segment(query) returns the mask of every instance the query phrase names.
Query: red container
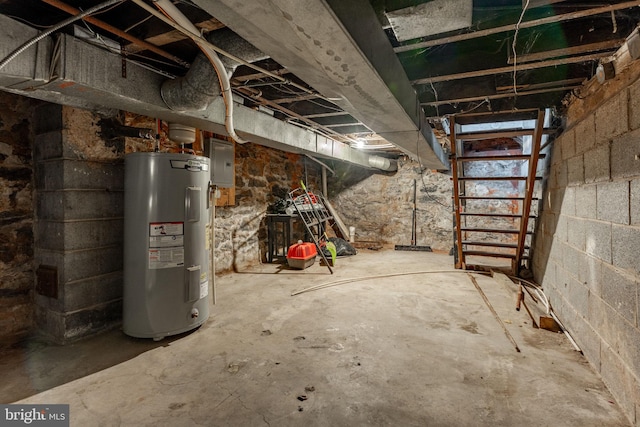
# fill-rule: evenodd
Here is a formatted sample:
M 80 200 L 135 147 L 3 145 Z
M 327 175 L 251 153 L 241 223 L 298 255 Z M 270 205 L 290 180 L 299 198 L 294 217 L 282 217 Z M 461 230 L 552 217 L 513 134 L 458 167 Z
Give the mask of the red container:
M 298 269 L 305 269 L 314 264 L 317 252 L 315 244 L 307 242 L 298 241 L 298 243 L 290 246 L 287 255 L 287 260 L 290 267 Z

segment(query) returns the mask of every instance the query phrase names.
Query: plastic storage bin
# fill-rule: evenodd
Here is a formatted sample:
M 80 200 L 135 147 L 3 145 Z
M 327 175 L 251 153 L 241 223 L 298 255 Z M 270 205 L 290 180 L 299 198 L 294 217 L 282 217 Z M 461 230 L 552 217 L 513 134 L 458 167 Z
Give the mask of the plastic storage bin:
M 307 242 L 298 241 L 298 243 L 290 246 L 287 255 L 287 260 L 290 267 L 298 269 L 305 269 L 314 264 L 317 252 L 315 244 Z

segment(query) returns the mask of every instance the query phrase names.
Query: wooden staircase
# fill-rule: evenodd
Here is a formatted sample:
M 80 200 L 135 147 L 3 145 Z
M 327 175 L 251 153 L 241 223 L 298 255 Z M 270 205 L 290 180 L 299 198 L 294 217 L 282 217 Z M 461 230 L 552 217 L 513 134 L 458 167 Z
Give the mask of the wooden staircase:
M 540 154 L 545 118 L 544 110 L 518 111 L 518 120 L 535 120 L 535 126 L 529 129 L 515 128 L 504 129 L 500 124 L 512 121 L 513 113 L 477 114 L 457 115 L 450 118 L 450 129 L 453 184 L 455 244 L 455 267 L 461 269 L 474 269 L 478 267 L 469 263 L 468 257 L 488 257 L 508 260 L 512 274 L 517 275 L 522 267 L 529 267 L 532 239 L 536 216 L 532 209 L 533 202 L 537 200 L 536 193 L 541 193 L 541 186 L 535 184 L 543 178 L 537 176 L 538 160 L 545 156 Z M 497 130 L 468 131 L 474 128 L 486 129 L 492 123 L 498 123 Z

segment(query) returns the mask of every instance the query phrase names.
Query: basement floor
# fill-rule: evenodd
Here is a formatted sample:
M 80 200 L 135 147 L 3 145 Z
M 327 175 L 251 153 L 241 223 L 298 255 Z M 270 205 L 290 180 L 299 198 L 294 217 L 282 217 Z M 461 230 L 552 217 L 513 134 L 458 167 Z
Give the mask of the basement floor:
M 538 426 L 626 426 L 630 425 L 597 374 L 562 334 L 534 328 L 526 310 L 515 311 L 515 288 L 488 276 L 474 276 L 522 352 L 517 351 L 465 272 L 454 272 L 406 275 L 355 281 L 291 296 L 293 291 L 344 279 L 420 271 L 452 270 L 453 258 L 444 254 L 385 250 L 377 252 L 362 250 L 354 257 L 338 259 L 334 275 L 317 263 L 305 271 L 288 270 L 277 264 L 258 265 L 252 270 L 218 277 L 218 301 L 209 320 L 198 330 L 158 342 L 129 338 L 117 330 L 64 347 L 28 342 L 0 354 L 0 402 L 69 403 L 72 426 L 222 426 L 353 425 L 436 426 L 515 425 Z

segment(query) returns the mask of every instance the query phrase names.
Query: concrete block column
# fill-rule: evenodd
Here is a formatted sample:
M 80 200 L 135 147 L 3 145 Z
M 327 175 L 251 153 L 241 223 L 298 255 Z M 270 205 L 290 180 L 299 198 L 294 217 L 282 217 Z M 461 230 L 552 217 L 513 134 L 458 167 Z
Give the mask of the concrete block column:
M 35 225 L 36 307 L 36 319 L 38 330 L 54 342 L 65 343 L 113 326 L 121 320 L 123 216 L 123 193 L 124 171 L 122 159 L 116 159 L 107 161 L 94 158 L 78 149 L 78 142 L 70 139 L 79 138 L 79 123 L 74 123 L 74 133 L 65 132 L 65 119 L 62 106 L 50 104 L 40 107 L 36 113 L 35 159 L 36 217 Z

